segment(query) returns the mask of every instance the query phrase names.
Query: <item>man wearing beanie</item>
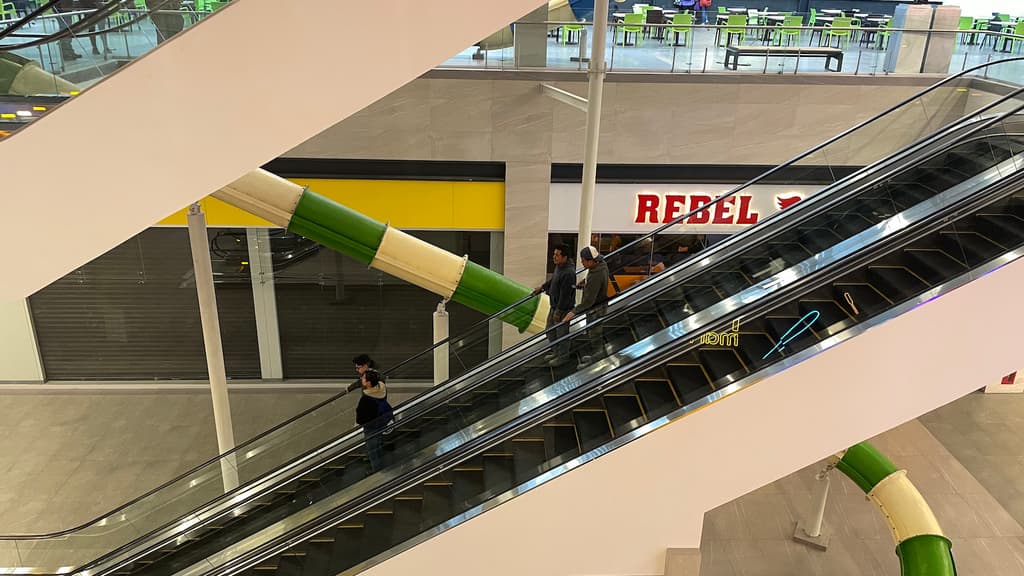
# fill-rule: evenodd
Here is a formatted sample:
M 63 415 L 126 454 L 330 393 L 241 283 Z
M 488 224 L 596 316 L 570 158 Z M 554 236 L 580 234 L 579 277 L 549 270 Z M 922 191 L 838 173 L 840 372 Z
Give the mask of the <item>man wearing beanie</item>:
M 563 321 L 567 322 L 577 315 L 586 313 L 588 320 L 586 328 L 590 345 L 590 354 L 582 355 L 578 368 L 581 369 L 596 360 L 605 356 L 605 351 L 601 326 L 592 326 L 607 312 L 609 272 L 606 262 L 594 246 L 586 246 L 580 251 L 581 263 L 588 272 L 586 279 L 582 282 L 583 292 L 581 302 L 563 317 Z

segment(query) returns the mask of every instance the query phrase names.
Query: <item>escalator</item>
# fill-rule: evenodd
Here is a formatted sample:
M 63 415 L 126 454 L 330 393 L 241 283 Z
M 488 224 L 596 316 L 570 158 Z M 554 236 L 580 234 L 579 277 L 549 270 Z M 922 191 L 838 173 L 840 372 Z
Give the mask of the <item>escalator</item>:
M 269 573 L 335 574 L 367 566 L 449 527 L 636 437 L 658 419 L 676 418 L 744 387 L 805 353 L 822 351 L 861 330 L 1017 257 L 1023 242 L 1024 199 L 1020 192 L 1024 147 L 1016 92 L 1005 100 L 847 178 L 797 206 L 620 295 L 603 318 L 583 319 L 563 343 L 576 358 L 592 353 L 596 341 L 606 357 L 578 370 L 575 361 L 550 366 L 544 355 L 551 350 L 544 337 L 528 341 L 403 406 L 385 438 L 387 467 L 377 472 L 368 469 L 362 435 L 357 430 L 326 442 L 308 441 L 309 453 L 295 448 L 302 435 L 321 426 L 324 412 L 309 416 L 310 423 L 242 447 L 230 460 L 247 483 L 221 500 L 211 491 L 208 504 L 195 509 L 165 495 L 156 500 L 181 518 L 129 544 L 110 524 L 24 549 L 23 558 L 69 548 L 101 552 L 72 563 L 76 573 L 131 574 Z M 197 486 L 215 489 L 217 463 L 178 479 L 166 492 L 178 496 Z M 153 499 L 121 517 L 153 515 Z

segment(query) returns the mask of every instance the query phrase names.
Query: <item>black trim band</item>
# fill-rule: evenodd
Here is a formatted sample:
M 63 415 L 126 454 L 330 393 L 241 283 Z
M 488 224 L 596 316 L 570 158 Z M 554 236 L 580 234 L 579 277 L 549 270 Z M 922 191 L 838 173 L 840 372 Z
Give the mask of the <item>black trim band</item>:
M 705 184 L 724 183 L 742 184 L 760 176 L 776 166 L 750 164 L 738 165 L 683 164 L 665 165 L 640 164 L 599 164 L 597 168 L 597 181 L 607 183 L 701 183 Z M 831 183 L 860 169 L 860 166 L 826 166 L 803 165 L 795 166 L 776 175 L 765 178 L 761 183 L 768 184 L 816 184 Z M 551 183 L 574 183 L 582 181 L 582 164 L 552 164 Z
M 501 162 L 427 161 L 344 159 L 316 158 L 278 158 L 266 164 L 262 168 L 279 176 L 287 178 L 328 178 L 384 180 L 437 180 L 460 181 L 486 181 L 499 182 L 505 180 L 505 164 Z

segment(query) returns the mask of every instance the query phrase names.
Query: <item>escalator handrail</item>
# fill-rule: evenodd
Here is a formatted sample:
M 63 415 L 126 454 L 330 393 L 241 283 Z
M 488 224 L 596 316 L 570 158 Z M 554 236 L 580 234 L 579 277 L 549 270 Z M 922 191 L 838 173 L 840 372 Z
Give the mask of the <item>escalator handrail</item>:
M 1024 104 L 1020 104 L 1017 109 L 1008 113 L 999 116 L 993 117 L 977 126 L 973 126 L 972 134 L 985 130 L 992 125 L 1000 122 L 1011 116 L 1024 107 Z M 861 185 L 855 188 L 856 189 L 845 196 L 848 197 L 852 194 L 857 194 L 871 187 L 871 183 L 865 185 Z M 301 470 L 298 474 L 307 474 L 315 468 L 326 464 L 321 462 L 312 467 Z M 512 366 L 506 366 L 505 369 L 513 368 L 530 360 L 533 356 L 522 359 L 516 364 Z M 964 136 L 961 135 L 953 145 L 970 140 Z M 899 172 L 899 168 L 898 170 L 888 172 L 880 177 L 891 177 Z M 213 519 L 212 515 L 200 521 L 198 513 L 196 519 L 201 523 L 207 522 Z M 108 558 L 121 552 L 121 550 L 117 550 L 106 557 Z M 896 159 L 889 163 L 899 164 L 899 159 Z M 927 146 L 930 142 L 920 143 L 920 146 Z M 101 563 L 106 562 L 102 559 L 97 559 L 97 563 Z M 92 564 L 90 564 L 90 573 L 96 572 L 92 568 Z M 819 214 L 822 210 L 827 210 L 827 206 L 818 210 Z M 123 560 L 118 565 L 118 567 L 125 565 Z M 1018 92 L 1024 92 L 1024 86 Z M 921 160 L 926 161 L 930 156 Z M 194 524 L 192 527 L 198 526 L 200 524 Z M 163 534 L 164 538 L 169 535 Z M 350 446 L 347 450 L 351 450 Z M 687 322 L 685 320 L 680 322 Z M 1009 96 L 1013 97 L 1014 95 Z
M 863 252 L 877 243 L 890 244 L 894 241 L 907 241 L 903 236 L 931 223 L 942 225 L 950 213 L 961 209 L 958 203 L 921 209 L 918 204 L 888 218 L 885 222 L 900 220 L 901 226 L 894 229 L 881 224 L 868 228 L 841 242 L 850 243 L 830 260 L 812 256 L 771 277 L 793 276 L 792 281 L 748 288 L 764 293 L 755 299 L 737 293 L 711 308 L 696 313 L 704 318 L 687 318 L 621 350 L 609 362 L 611 369 L 584 383 L 570 383 L 556 396 L 548 391 L 561 385 L 555 382 L 516 405 L 500 410 L 516 417 L 446 452 L 433 448 L 438 459 L 412 468 L 410 472 L 386 481 L 371 492 L 378 492 L 375 499 L 368 494 L 352 500 L 279 538 L 276 544 L 269 544 L 237 556 L 207 574 L 213 576 L 240 569 L 239 564 L 258 562 L 282 552 L 295 543 L 312 536 L 418 483 L 425 469 L 432 476 L 509 439 L 513 435 L 529 429 L 587 399 L 602 392 L 605 387 L 643 373 L 666 360 L 701 344 L 686 337 L 725 328 L 734 320 L 768 311 L 790 299 L 793 292 L 803 291 L 808 283 L 826 283 L 846 272 L 850 259 L 862 260 L 870 255 Z M 1024 163 L 1023 152 L 1010 160 L 1018 169 L 1013 176 L 1019 179 Z M 1005 180 L 981 185 L 976 194 L 998 187 L 1005 187 Z M 906 218 L 906 212 L 927 212 L 915 218 Z M 999 174 L 998 164 L 985 172 Z M 584 371 L 594 372 L 595 364 Z M 619 356 L 625 357 L 627 362 L 617 361 Z M 660 340 L 661 346 L 651 345 Z M 867 241 L 871 235 L 878 238 Z M 966 182 L 956 186 L 969 186 Z
M 264 431 L 229 451 L 214 457 L 151 490 L 96 518 L 74 527 L 50 533 L 34 534 L 0 535 L 0 541 L 11 540 L 41 540 L 62 537 L 95 525 L 190 476 L 194 475 L 229 455 L 248 448 L 254 443 L 337 400 L 348 393 L 341 392 Z M 709 204 L 681 216 L 640 238 L 621 247 L 606 256 L 610 257 L 681 222 L 687 218 L 709 207 L 785 167 L 798 161 L 822 148 L 942 86 L 967 74 L 986 67 L 1016 61 L 1023 61 L 1024 57 L 1013 57 L 976 66 L 944 79 L 854 127 L 849 129 L 806 152 L 741 185 Z M 442 385 L 433 388 L 396 407 L 396 414 L 408 410 L 429 398 L 433 398 L 458 382 L 456 378 Z M 446 345 L 464 336 L 447 338 L 384 372 L 388 375 L 417 358 L 424 356 L 440 346 Z M 533 297 L 528 296 L 487 318 L 476 323 L 468 331 L 481 327 Z M 516 344 L 503 352 L 501 356 L 509 355 L 534 341 L 540 334 Z M 696 259 L 690 259 L 674 268 L 679 271 L 684 266 L 697 264 Z M 347 437 L 356 436 L 357 428 L 335 439 L 340 441 Z M 1013 97 L 1012 93 L 988 106 L 992 106 Z M 475 368 L 477 370 L 493 363 L 493 358 Z M 621 298 L 625 292 L 633 292 L 632 288 L 617 295 L 616 299 Z M 763 222 L 771 220 L 777 213 Z

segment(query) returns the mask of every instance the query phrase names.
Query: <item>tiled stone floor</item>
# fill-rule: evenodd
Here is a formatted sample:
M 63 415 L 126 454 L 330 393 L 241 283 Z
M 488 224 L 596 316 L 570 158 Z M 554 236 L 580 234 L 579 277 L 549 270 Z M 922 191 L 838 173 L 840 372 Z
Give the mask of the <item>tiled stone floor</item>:
M 791 541 L 795 524 L 812 506 L 815 475 L 824 463 L 818 463 L 713 510 L 706 515 L 702 546 L 702 576 L 863 576 L 899 574 L 899 565 L 891 535 L 876 506 L 867 500 L 862 491 L 840 473 L 834 472 L 824 523 L 833 535 L 827 551 L 822 552 Z M 1024 573 L 1024 527 L 1001 507 L 994 496 L 918 421 L 912 421 L 870 440 L 899 467 L 904 468 L 932 508 L 953 544 L 954 557 L 960 574 L 1017 575 Z M 970 413 L 974 403 L 973 395 L 925 417 L 921 421 L 946 419 L 938 412 L 962 405 L 953 411 Z

